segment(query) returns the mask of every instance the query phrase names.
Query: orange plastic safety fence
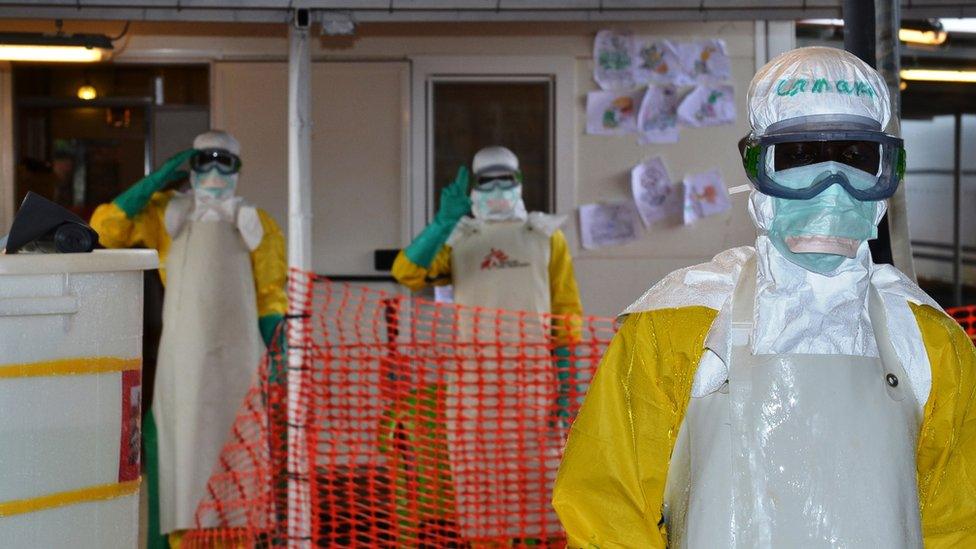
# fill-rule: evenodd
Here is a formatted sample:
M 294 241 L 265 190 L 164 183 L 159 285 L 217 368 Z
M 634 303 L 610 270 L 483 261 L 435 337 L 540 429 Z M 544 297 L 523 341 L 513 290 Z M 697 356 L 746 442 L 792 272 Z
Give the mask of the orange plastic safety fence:
M 946 309 L 946 312 L 957 321 L 971 338 L 976 339 L 976 306 L 971 305 L 967 306 L 964 306 Z
M 198 527 L 184 536 L 183 547 L 461 547 L 563 546 L 566 540 L 550 503 L 553 482 L 569 426 L 614 329 L 612 318 L 569 317 L 456 306 L 322 280 L 297 270 L 291 275 L 287 349 L 276 346 L 269 353 L 246 400 L 196 516 Z

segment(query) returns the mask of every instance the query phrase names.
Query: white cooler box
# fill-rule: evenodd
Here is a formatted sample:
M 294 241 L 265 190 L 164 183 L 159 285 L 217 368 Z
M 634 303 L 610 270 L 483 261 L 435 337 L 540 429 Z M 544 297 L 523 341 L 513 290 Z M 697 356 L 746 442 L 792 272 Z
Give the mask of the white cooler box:
M 0 546 L 7 548 L 135 548 L 138 542 L 139 514 L 141 362 L 143 323 L 143 270 L 156 268 L 159 260 L 154 250 L 99 250 L 88 254 L 0 255 Z

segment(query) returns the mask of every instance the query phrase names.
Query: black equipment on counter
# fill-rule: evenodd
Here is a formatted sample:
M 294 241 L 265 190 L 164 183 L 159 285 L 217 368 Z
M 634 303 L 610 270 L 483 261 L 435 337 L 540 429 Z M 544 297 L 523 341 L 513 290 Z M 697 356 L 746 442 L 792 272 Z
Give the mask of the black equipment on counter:
M 28 192 L 15 217 L 9 234 L 0 241 L 5 248 L 4 253 L 11 254 L 20 252 L 47 253 L 82 253 L 91 252 L 98 243 L 98 235 L 84 220 L 65 208 L 33 192 Z

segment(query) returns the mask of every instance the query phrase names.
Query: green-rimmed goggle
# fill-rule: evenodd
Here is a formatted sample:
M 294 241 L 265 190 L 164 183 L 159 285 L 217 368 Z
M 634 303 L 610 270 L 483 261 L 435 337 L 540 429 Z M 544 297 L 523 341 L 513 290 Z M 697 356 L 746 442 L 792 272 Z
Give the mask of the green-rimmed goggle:
M 743 163 L 747 175 L 761 193 L 785 199 L 804 200 L 813 198 L 834 184 L 840 185 L 854 198 L 861 201 L 875 201 L 890 198 L 895 192 L 905 172 L 905 155 L 903 140 L 874 128 L 868 129 L 848 122 L 848 129 L 836 128 L 844 120 L 834 120 L 827 124 L 815 120 L 778 128 L 771 126 L 763 136 L 747 138 L 743 154 Z M 823 164 L 826 170 L 811 178 L 818 164 Z M 827 169 L 828 163 L 846 166 L 843 170 Z M 845 171 L 858 177 L 847 177 Z
M 475 190 L 482 192 L 490 192 L 496 189 L 509 190 L 517 187 L 520 183 L 516 175 L 502 175 L 500 176 L 485 176 L 479 177 L 478 182 L 475 186 Z
M 199 173 L 204 173 L 216 168 L 218 172 L 224 175 L 229 175 L 238 173 L 241 167 L 242 163 L 238 156 L 226 150 L 222 149 L 211 148 L 198 150 L 190 159 L 190 166 L 193 171 Z

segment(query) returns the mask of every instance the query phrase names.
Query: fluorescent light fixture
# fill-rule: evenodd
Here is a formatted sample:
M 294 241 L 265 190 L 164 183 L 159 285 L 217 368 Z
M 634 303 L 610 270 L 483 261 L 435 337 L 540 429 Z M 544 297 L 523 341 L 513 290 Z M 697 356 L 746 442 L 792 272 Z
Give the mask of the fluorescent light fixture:
M 923 30 L 911 28 L 901 28 L 899 31 L 899 40 L 907 43 L 927 45 L 942 45 L 946 40 L 948 35 L 946 31 L 939 29 Z
M 900 77 L 904 80 L 946 82 L 969 83 L 976 83 L 976 71 L 972 70 L 956 70 L 934 69 L 904 69 L 900 71 Z
M 941 18 L 940 22 L 945 30 L 950 32 L 971 33 L 976 33 L 976 18 Z
M 804 19 L 797 22 L 803 24 L 823 26 L 835 26 L 844 27 L 844 19 Z
M 88 49 L 76 47 L 50 46 L 24 46 L 0 44 L 0 60 L 13 61 L 58 62 L 96 62 L 102 60 L 102 51 L 98 49 Z
M 926 45 L 939 45 L 944 44 L 948 36 L 947 31 L 953 31 L 960 30 L 969 26 L 968 31 L 972 32 L 976 31 L 976 19 L 957 19 L 953 20 L 941 19 L 927 23 L 923 22 L 906 22 L 912 26 L 899 29 L 899 40 L 908 43 Z M 844 19 L 805 19 L 798 22 L 806 25 L 844 27 Z M 954 22 L 946 25 L 947 20 Z
M 113 48 L 111 40 L 103 35 L 77 34 L 70 35 L 60 34 L 20 33 L 0 33 L 0 60 L 13 61 L 57 62 L 96 62 L 103 59 L 105 52 Z

